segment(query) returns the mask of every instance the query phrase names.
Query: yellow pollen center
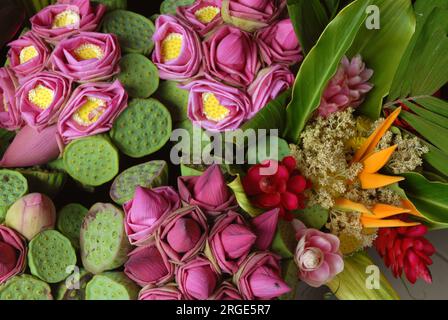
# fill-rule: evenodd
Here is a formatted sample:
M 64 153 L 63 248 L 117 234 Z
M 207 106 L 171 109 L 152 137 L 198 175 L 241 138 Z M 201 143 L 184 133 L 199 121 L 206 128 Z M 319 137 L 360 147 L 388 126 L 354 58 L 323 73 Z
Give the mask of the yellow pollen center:
M 209 6 L 202 8 L 195 12 L 195 15 L 198 20 L 202 23 L 207 24 L 211 22 L 220 12 L 220 10 L 218 7 L 212 6 Z
M 219 101 L 213 93 L 204 93 L 202 96 L 203 108 L 203 112 L 207 118 L 208 119 L 213 121 L 218 122 L 224 119 L 229 115 L 230 111 L 229 109 L 222 105 L 221 105 Z
M 177 33 L 171 33 L 162 41 L 162 45 L 161 52 L 164 61 L 168 61 L 176 59 L 180 56 L 182 49 L 183 41 L 183 37 L 181 34 Z
M 87 97 L 87 102 L 81 106 L 73 116 L 73 119 L 79 124 L 83 126 L 88 126 L 97 122 L 102 115 L 103 115 L 107 108 L 107 104 L 104 100 L 92 97 Z
M 40 84 L 33 89 L 29 91 L 28 96 L 29 101 L 35 106 L 40 109 L 45 110 L 50 107 L 54 99 L 54 91 Z
M 38 56 L 39 56 L 39 54 L 37 50 L 34 46 L 27 46 L 29 47 L 25 47 L 21 50 L 19 58 L 20 60 L 20 64 L 24 64 Z
M 80 22 L 80 18 L 79 14 L 71 10 L 66 10 L 56 15 L 54 18 L 52 26 L 53 29 L 62 28 L 75 25 Z
M 85 60 L 96 59 L 100 60 L 104 57 L 104 53 L 101 47 L 98 46 L 93 44 L 83 44 L 73 51 L 75 55 L 78 60 Z

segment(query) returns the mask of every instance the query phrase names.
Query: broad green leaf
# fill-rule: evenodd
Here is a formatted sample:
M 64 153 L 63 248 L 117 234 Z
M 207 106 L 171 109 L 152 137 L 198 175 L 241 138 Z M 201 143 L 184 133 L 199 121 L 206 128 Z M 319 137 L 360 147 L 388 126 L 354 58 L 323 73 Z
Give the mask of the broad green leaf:
M 374 69 L 374 75 L 370 81 L 374 87 L 358 110 L 364 115 L 374 119 L 379 118 L 381 111 L 383 99 L 388 95 L 397 69 L 403 55 L 415 30 L 415 18 L 411 0 L 374 0 L 372 4 L 378 6 L 380 14 L 380 29 L 374 29 L 370 30 L 365 27 L 361 28 L 353 44 L 348 53 L 348 57 L 352 57 L 359 53 L 362 57 L 368 68 Z
M 182 164 L 180 166 L 181 171 L 181 175 L 184 176 L 201 176 L 203 173 L 203 171 L 198 170 L 189 166 Z
M 261 209 L 256 207 L 251 203 L 244 190 L 241 180 L 240 176 L 238 175 L 234 181 L 227 185 L 231 188 L 235 195 L 237 201 L 239 205 L 244 211 L 250 215 L 250 216 L 255 217 L 263 213 L 265 211 Z
M 430 144 L 426 144 L 429 148 L 429 152 L 423 156 L 423 159 L 434 169 L 445 176 L 448 177 L 448 154 L 445 153 Z
M 314 206 L 308 207 L 303 210 L 298 210 L 294 212 L 295 217 L 304 223 L 307 227 L 316 229 L 320 229 L 327 223 L 329 215 L 329 210 L 317 205 Z
M 416 102 L 424 107 L 428 110 L 431 111 L 448 118 L 448 102 L 445 101 L 431 96 L 425 96 L 421 97 L 415 98 L 415 102 Z
M 287 109 L 287 124 L 285 134 L 290 141 L 297 142 L 304 127 L 320 104 L 321 97 L 329 81 L 335 74 L 340 64 L 342 58 L 351 46 L 366 17 L 366 9 L 372 0 L 357 0 L 340 12 L 332 22 L 328 25 L 317 43 L 310 52 L 303 62 L 296 79 L 292 95 L 292 99 Z
M 286 283 L 287 283 L 291 290 L 287 293 L 279 298 L 279 300 L 295 300 L 297 295 L 298 290 L 297 292 L 299 282 L 298 273 L 298 268 L 293 259 L 290 259 L 282 261 L 282 277 Z
M 445 128 L 448 129 L 448 118 L 428 110 L 415 104 L 411 102 L 407 101 L 408 102 L 403 102 L 409 109 L 419 116 L 428 121 Z
M 276 233 L 272 243 L 272 250 L 283 258 L 294 258 L 294 253 L 298 243 L 295 230 L 293 226 L 290 222 L 280 219 L 278 225 Z
M 386 278 L 381 273 L 380 278 L 380 285 L 379 289 L 372 288 L 370 282 L 372 271 L 368 272 L 368 266 L 376 265 L 365 252 L 360 252 L 348 257 L 344 257 L 344 268 L 343 272 L 336 276 L 336 278 L 329 283 L 327 285 L 338 299 L 343 300 L 399 300 L 399 297 Z

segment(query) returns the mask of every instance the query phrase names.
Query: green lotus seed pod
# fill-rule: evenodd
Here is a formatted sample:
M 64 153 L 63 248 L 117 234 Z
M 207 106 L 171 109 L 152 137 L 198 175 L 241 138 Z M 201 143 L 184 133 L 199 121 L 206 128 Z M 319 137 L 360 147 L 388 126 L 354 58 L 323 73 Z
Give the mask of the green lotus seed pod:
M 53 300 L 50 286 L 46 283 L 30 275 L 23 274 L 25 275 L 16 276 L 12 278 L 4 284 L 0 286 L 0 300 Z
M 102 272 L 115 269 L 123 265 L 127 260 L 127 256 L 131 249 L 124 227 L 124 212 L 110 204 L 97 203 L 89 211 L 82 224 L 80 235 L 81 256 L 84 268 L 88 271 L 94 274 L 98 274 Z
M 53 171 L 31 168 L 27 169 L 16 169 L 28 180 L 29 188 L 29 192 L 39 192 L 47 195 L 52 198 L 56 197 L 60 192 L 66 183 L 67 177 L 66 173 L 58 171 Z
M 154 47 L 154 43 L 152 39 L 155 27 L 152 21 L 136 13 L 124 10 L 117 10 L 107 13 L 103 20 L 102 31 L 105 33 L 111 33 L 117 35 L 122 50 L 127 53 L 140 53 L 147 56 L 150 54 Z
M 57 227 L 61 233 L 69 239 L 75 248 L 79 248 L 80 232 L 83 221 L 88 212 L 88 209 L 81 205 L 76 203 L 72 203 L 67 205 L 60 210 L 58 214 Z
M 187 113 L 189 96 L 189 91 L 179 87 L 179 83 L 172 81 L 162 81 L 159 86 L 158 90 L 156 91 L 155 95 L 169 110 L 171 115 L 174 122 L 180 122 L 188 119 Z
M 126 9 L 127 7 L 127 0 L 93 0 L 90 2 L 96 3 L 100 3 L 106 5 L 108 11 L 111 11 L 119 9 Z
M 114 202 L 121 205 L 129 201 L 133 198 L 136 188 L 139 186 L 146 188 L 153 188 L 168 184 L 168 164 L 164 161 L 155 160 L 157 161 L 152 161 L 132 167 L 124 171 L 115 179 L 111 187 L 110 195 Z
M 122 57 L 120 61 L 120 73 L 118 78 L 127 91 L 130 97 L 135 98 L 147 98 L 153 94 L 157 89 L 159 85 L 159 73 L 157 67 L 146 57 L 140 54 L 135 53 L 131 53 Z
M 160 8 L 160 12 L 163 14 L 168 14 L 175 15 L 177 10 L 177 7 L 184 6 L 192 5 L 195 1 L 196 0 L 164 0 L 161 4 Z
M 103 274 L 94 276 L 92 280 L 87 284 L 86 293 L 86 300 L 136 300 L 140 288 L 132 281 L 122 272 L 108 272 Z
M 28 191 L 28 184 L 27 179 L 20 173 L 12 170 L 0 169 L 0 206 L 7 209 L 13 204 L 20 198 L 24 196 Z
M 279 220 L 276 234 L 274 238 L 272 246 L 272 250 L 282 257 L 285 258 L 293 258 L 297 244 L 294 228 L 291 223 L 283 220 Z
M 115 122 L 110 134 L 114 143 L 122 152 L 131 157 L 140 158 L 149 155 L 158 151 L 169 141 L 172 129 L 172 122 L 170 114 L 166 108 L 161 103 L 154 99 L 133 99 Z
M 56 230 L 47 230 L 40 233 L 32 239 L 29 245 L 28 258 L 28 263 L 30 268 L 31 274 L 48 283 L 57 283 L 62 281 L 67 278 L 70 274 L 67 270 L 76 265 L 77 260 L 76 253 L 69 239 L 64 236 Z
M 309 207 L 303 210 L 299 210 L 295 212 L 297 218 L 303 222 L 308 228 L 313 228 L 318 230 L 322 228 L 327 222 L 329 217 L 329 210 L 317 205 Z
M 51 170 L 55 171 L 66 172 L 66 170 L 64 164 L 63 158 L 59 158 L 46 164 L 46 167 Z
M 289 259 L 287 260 L 283 260 L 282 263 L 282 278 L 288 285 L 291 289 L 290 292 L 287 293 L 283 295 L 278 299 L 283 300 L 295 300 L 297 295 L 297 290 L 299 282 L 298 273 L 298 268 L 293 259 Z
M 75 273 L 71 276 L 65 281 L 61 283 L 57 289 L 57 294 L 56 296 L 57 300 L 85 300 L 85 293 L 86 287 L 88 283 L 94 276 L 83 269 L 79 269 L 79 273 Z
M 83 184 L 91 186 L 99 186 L 112 180 L 119 173 L 119 155 L 117 150 L 113 144 L 104 135 L 99 135 L 72 141 L 66 148 L 63 155 L 64 161 L 64 165 L 69 175 L 74 179 Z

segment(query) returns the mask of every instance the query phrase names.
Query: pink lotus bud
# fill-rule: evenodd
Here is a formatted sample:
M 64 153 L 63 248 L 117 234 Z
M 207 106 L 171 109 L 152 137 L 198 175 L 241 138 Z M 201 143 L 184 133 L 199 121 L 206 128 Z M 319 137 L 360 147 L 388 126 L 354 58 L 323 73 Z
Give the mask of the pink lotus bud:
M 17 105 L 21 113 L 23 120 L 31 127 L 39 131 L 57 122 L 58 117 L 70 95 L 71 91 L 71 81 L 55 73 L 47 72 L 42 72 L 25 79 L 23 84 L 18 91 L 16 95 L 16 99 Z
M 153 37 L 155 47 L 152 58 L 153 61 L 159 70 L 159 74 L 161 79 L 178 81 L 189 80 L 197 75 L 200 67 L 202 56 L 201 48 L 199 38 L 195 32 L 175 18 L 167 15 L 160 15 L 156 22 L 156 31 Z
M 177 16 L 186 24 L 190 26 L 197 32 L 202 36 L 206 35 L 209 32 L 222 23 L 221 12 L 221 4 L 222 0 L 197 0 L 193 5 L 189 6 L 179 6 L 177 9 Z
M 66 2 L 48 6 L 31 18 L 32 31 L 40 37 L 51 43 L 56 43 L 64 39 L 83 31 L 96 31 L 106 10 L 106 6 L 101 4 L 93 6 L 91 5 L 90 0 L 73 0 L 69 1 L 63 1 Z
M 299 269 L 299 278 L 312 287 L 319 287 L 329 282 L 338 274 L 344 270 L 344 263 L 339 248 L 340 243 L 338 238 L 332 234 L 324 233 L 315 229 L 308 229 L 299 221 L 295 220 L 294 225 L 297 231 L 296 235 L 299 242 L 296 250 L 294 259 Z
M 240 268 L 234 277 L 234 281 L 237 285 L 244 299 L 251 300 L 267 300 L 277 298 L 291 290 L 282 279 L 281 276 L 280 263 L 279 265 L 280 258 L 269 252 L 261 252 L 250 255 L 241 265 Z
M 203 46 L 205 61 L 205 71 L 220 80 L 232 85 L 245 87 L 252 83 L 261 65 L 258 58 L 258 48 L 255 42 L 251 37 L 250 34 L 231 26 L 226 25 L 221 27 L 216 31 L 209 35 L 207 39 L 203 42 Z
M 253 83 L 249 86 L 247 91 L 252 101 L 252 109 L 249 115 L 249 119 L 254 116 L 271 101 L 278 97 L 282 92 L 293 86 L 295 78 L 291 71 L 286 67 L 279 65 L 274 65 L 274 66 L 261 70 Z
M 159 246 L 167 255 L 170 259 L 176 263 L 184 262 L 196 255 L 204 248 L 208 233 L 208 224 L 206 218 L 202 212 L 198 207 L 186 207 L 173 212 L 167 216 L 156 232 L 156 241 Z
M 194 206 L 200 207 L 207 215 L 214 216 L 218 215 L 223 212 L 236 207 L 234 195 L 229 191 L 219 165 L 211 165 L 200 177 L 178 177 L 178 187 L 181 198 L 184 202 Z
M 228 282 L 223 282 L 213 295 L 208 299 L 211 300 L 221 300 L 225 301 L 236 300 L 243 300 L 237 288 L 236 288 L 231 284 Z
M 154 237 L 157 227 L 163 222 L 165 217 L 173 211 L 180 208 L 180 198 L 174 189 L 170 187 L 163 187 L 152 189 L 146 189 L 138 186 L 133 199 L 124 205 L 124 211 L 126 215 L 125 227 L 129 240 L 132 245 L 141 246 L 146 244 Z
M 188 117 L 194 124 L 212 132 L 218 132 L 235 130 L 239 128 L 248 117 L 251 107 L 251 103 L 245 92 L 237 88 L 226 85 L 213 80 L 201 79 L 192 82 L 183 88 L 190 90 L 188 106 Z
M 162 287 L 147 286 L 141 290 L 138 300 L 183 300 L 182 293 L 178 290 L 176 286 L 172 284 L 169 284 Z
M 215 271 L 211 262 L 205 258 L 200 256 L 179 267 L 176 273 L 176 281 L 179 286 L 179 290 L 183 293 L 184 297 L 189 300 L 205 300 L 209 298 L 215 290 L 218 282 L 218 275 Z
M 65 143 L 75 139 L 110 131 L 114 121 L 127 106 L 128 95 L 119 80 L 112 83 L 89 83 L 79 86 L 73 93 L 60 116 L 58 126 L 59 133 Z
M 121 57 L 121 50 L 116 35 L 90 32 L 83 32 L 76 36 L 62 41 L 56 46 L 50 59 L 53 70 L 77 82 L 83 83 L 87 82 L 107 80 L 119 72 L 119 61 Z
M 256 35 L 256 41 L 258 44 L 261 51 L 261 56 L 265 63 L 269 66 L 275 63 L 290 65 L 298 63 L 303 60 L 302 49 L 295 33 L 291 20 L 289 18 L 281 20 L 265 28 L 258 31 Z
M 0 285 L 5 282 L 12 277 L 24 271 L 26 267 L 26 258 L 27 250 L 25 242 L 16 232 L 6 226 L 0 225 Z
M 277 227 L 279 216 L 279 209 L 274 209 L 260 215 L 252 220 L 253 229 L 257 237 L 256 244 L 257 248 L 263 251 L 267 250 L 270 248 L 276 232 L 277 231 Z
M 5 130 L 13 131 L 21 128 L 23 124 L 18 108 L 17 109 L 15 98 L 16 88 L 18 85 L 17 80 L 13 74 L 12 70 L 5 67 L 0 69 L 0 128 L 7 129 Z
M 158 249 L 154 242 L 148 246 L 137 248 L 129 254 L 129 258 L 125 265 L 125 274 L 139 285 L 143 287 L 149 285 L 155 285 L 159 286 L 164 284 L 171 280 L 174 274 L 174 265 L 168 261 L 168 259 L 164 252 Z
M 28 77 L 36 73 L 43 71 L 46 65 L 51 52 L 47 45 L 38 37 L 32 32 L 28 32 L 16 40 L 8 44 L 9 48 L 8 56 L 11 68 L 18 77 Z
M 5 225 L 15 230 L 25 237 L 27 240 L 31 240 L 39 233 L 45 230 L 54 229 L 56 218 L 56 210 L 52 200 L 43 194 L 33 193 L 34 194 L 29 194 L 21 198 L 12 205 L 7 212 L 5 220 Z
M 10 168 L 19 167 L 28 167 L 47 164 L 47 163 L 58 158 L 61 152 L 60 145 L 57 133 L 57 126 L 53 125 L 44 129 L 40 132 L 28 126 L 23 127 L 16 136 L 11 144 L 6 151 L 0 163 L 0 167 Z

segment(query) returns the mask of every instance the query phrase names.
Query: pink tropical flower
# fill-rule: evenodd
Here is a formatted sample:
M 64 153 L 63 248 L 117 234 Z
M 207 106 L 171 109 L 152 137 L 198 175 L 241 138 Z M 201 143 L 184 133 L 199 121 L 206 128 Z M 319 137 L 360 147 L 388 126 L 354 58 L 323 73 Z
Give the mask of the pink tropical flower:
M 110 130 L 114 121 L 127 106 L 128 94 L 118 79 L 112 83 L 89 83 L 79 86 L 73 93 L 60 116 L 58 124 L 59 133 L 65 143 L 78 138 L 99 134 Z
M 318 111 L 319 116 L 327 117 L 333 113 L 340 111 L 343 111 L 350 107 L 354 107 L 355 108 L 362 104 L 368 92 L 372 91 L 373 85 L 368 82 L 371 78 L 374 72 L 373 70 L 367 68 L 360 55 L 356 55 L 351 61 L 346 57 L 344 57 L 338 70 L 335 76 L 331 79 L 324 92 Z
M 32 32 L 28 32 L 16 40 L 8 44 L 9 47 L 8 56 L 10 62 L 10 66 L 18 78 L 28 77 L 36 73 L 43 71 L 47 64 L 51 52 L 48 46 L 38 37 Z
M 223 282 L 213 295 L 208 299 L 211 300 L 221 300 L 225 301 L 229 300 L 243 300 L 238 290 L 235 286 L 228 282 Z
M 314 229 L 307 229 L 304 224 L 295 219 L 294 226 L 296 229 L 296 236 L 299 241 L 296 250 L 294 259 L 299 269 L 299 278 L 312 287 L 319 287 L 329 282 L 344 269 L 344 264 L 342 256 L 339 250 L 340 240 L 334 235 Z
M 220 83 L 214 80 L 203 79 L 192 82 L 184 88 L 189 90 L 188 117 L 194 124 L 212 132 L 216 132 L 229 131 L 238 129 L 247 118 L 251 108 L 251 103 L 246 93 L 237 88 Z
M 15 97 L 16 89 L 18 85 L 17 80 L 10 69 L 5 67 L 0 69 L 0 128 L 2 128 L 11 131 L 19 129 L 23 126 L 23 121 L 20 115 L 20 113 L 16 105 Z
M 16 102 L 24 121 L 31 127 L 39 131 L 57 122 L 60 113 L 71 94 L 71 81 L 64 77 L 55 73 L 49 72 L 40 72 L 32 77 L 28 78 L 18 90 L 16 96 Z
M 139 294 L 138 300 L 183 300 L 182 293 L 178 290 L 176 286 L 172 284 L 169 284 L 161 287 L 149 286 L 143 288 Z
M 102 4 L 95 5 L 91 5 L 90 0 L 65 0 L 53 5 L 48 6 L 31 18 L 32 31 L 40 37 L 51 43 L 56 43 L 64 39 L 83 31 L 96 31 L 106 10 L 106 6 Z
M 2 284 L 14 276 L 23 272 L 26 267 L 26 261 L 27 249 L 25 241 L 13 230 L 5 226 L 0 225 L 0 285 Z
M 107 80 L 119 72 L 119 61 L 121 57 L 121 50 L 116 36 L 111 34 L 98 33 L 92 32 L 83 32 L 78 35 L 60 42 L 56 47 L 50 59 L 53 70 L 77 82 L 86 82 Z
M 188 25 L 190 26 L 197 32 L 202 36 L 206 35 L 209 32 L 222 23 L 221 12 L 221 6 L 222 0 L 197 0 L 193 5 L 187 6 L 181 6 L 177 8 L 177 16 Z
M 295 78 L 291 71 L 287 67 L 279 65 L 274 65 L 264 69 L 259 72 L 257 77 L 253 83 L 249 87 L 247 91 L 252 101 L 252 109 L 249 115 L 249 118 L 253 117 L 271 101 L 278 97 L 279 94 L 293 86 Z
M 291 20 L 288 18 L 279 21 L 265 28 L 258 31 L 256 35 L 256 42 L 258 43 L 263 61 L 269 66 L 275 63 L 290 65 L 298 63 L 303 60 L 302 51 L 299 41 L 295 33 Z
M 155 236 L 155 231 L 168 215 L 172 212 L 180 208 L 180 199 L 176 191 L 170 187 L 163 187 L 151 189 L 146 189 L 138 186 L 133 199 L 124 205 L 124 210 L 126 214 L 125 229 L 131 244 L 138 246 L 144 245 Z
M 160 15 L 156 22 L 156 31 L 153 37 L 155 48 L 152 57 L 153 62 L 158 67 L 160 78 L 167 80 L 181 81 L 188 80 L 196 76 L 199 71 L 202 59 L 202 53 L 199 38 L 196 33 L 177 19 L 171 16 L 165 15 Z

